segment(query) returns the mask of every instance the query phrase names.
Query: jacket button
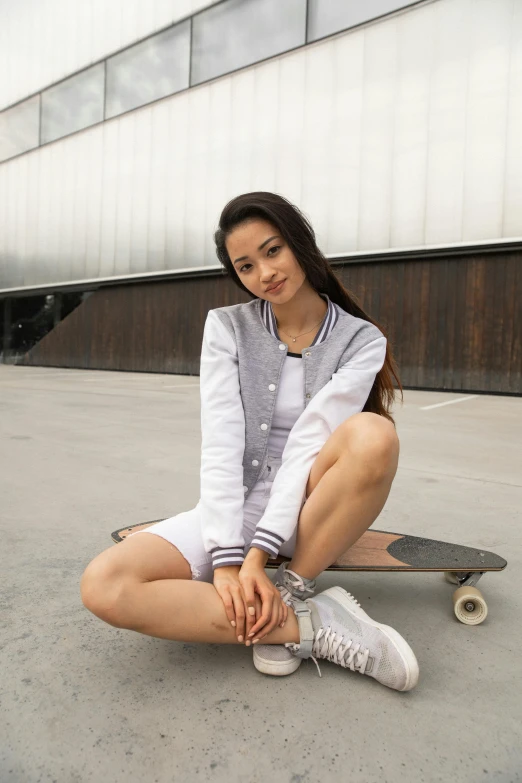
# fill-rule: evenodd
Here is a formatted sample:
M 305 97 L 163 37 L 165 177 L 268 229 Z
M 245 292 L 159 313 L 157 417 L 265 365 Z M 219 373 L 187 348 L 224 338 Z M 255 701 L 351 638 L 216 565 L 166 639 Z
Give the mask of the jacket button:
M 248 490 L 248 487 L 246 486 L 243 487 L 244 492 L 245 494 Z
M 266 431 L 268 429 L 268 425 L 265 423 L 264 423 L 260 425 L 261 430 Z
M 259 465 L 259 461 L 254 459 L 252 462 L 252 464 L 255 468 L 256 467 Z
M 276 388 L 275 384 L 270 384 L 268 388 L 270 391 L 274 391 Z
M 308 399 L 310 398 L 310 394 L 308 392 L 306 395 L 307 400 Z
M 311 352 L 307 352 L 306 351 L 305 356 L 309 357 L 311 354 Z
M 284 349 L 285 351 L 287 346 L 284 344 L 280 344 L 279 347 L 279 349 L 283 351 Z

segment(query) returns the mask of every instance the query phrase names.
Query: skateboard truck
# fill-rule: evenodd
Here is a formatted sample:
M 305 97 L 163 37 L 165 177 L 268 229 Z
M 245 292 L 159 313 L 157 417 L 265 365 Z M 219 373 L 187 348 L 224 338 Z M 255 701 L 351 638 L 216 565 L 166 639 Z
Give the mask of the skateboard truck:
M 455 583 L 457 583 L 460 587 L 465 586 L 475 587 L 478 582 L 485 572 L 472 572 L 468 573 L 456 572 L 451 572 L 455 579 Z

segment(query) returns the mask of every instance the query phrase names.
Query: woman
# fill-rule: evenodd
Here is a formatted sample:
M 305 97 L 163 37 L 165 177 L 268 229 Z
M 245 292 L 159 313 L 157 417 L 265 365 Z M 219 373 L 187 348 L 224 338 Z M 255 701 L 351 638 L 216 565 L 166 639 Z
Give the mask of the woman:
M 314 231 L 299 210 L 279 195 L 259 191 L 237 197 L 224 207 L 215 237 L 218 258 L 235 283 L 254 298 L 248 303 L 210 310 L 205 324 L 201 360 L 201 416 L 202 430 L 201 497 L 197 507 L 152 526 L 99 555 L 87 568 L 82 579 L 82 601 L 94 614 L 114 626 L 172 640 L 254 645 L 254 665 L 262 672 L 284 676 L 296 670 L 304 657 L 323 658 L 371 677 L 396 690 L 410 690 L 418 680 L 417 660 L 407 642 L 393 629 L 372 620 L 349 593 L 337 586 L 314 596 L 316 577 L 363 534 L 383 508 L 396 472 L 399 447 L 390 411 L 394 397 L 393 378 L 398 380 L 384 335 L 341 286 L 316 244 Z M 278 568 L 273 583 L 265 573 L 266 560 L 279 554 L 291 560 Z

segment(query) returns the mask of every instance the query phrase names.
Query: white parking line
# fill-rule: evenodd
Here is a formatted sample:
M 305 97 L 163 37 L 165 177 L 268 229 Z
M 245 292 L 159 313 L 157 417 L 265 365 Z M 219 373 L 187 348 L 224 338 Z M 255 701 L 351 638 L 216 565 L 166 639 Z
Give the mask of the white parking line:
M 473 395 L 465 397 L 451 400 L 444 402 L 426 406 L 419 408 L 422 410 L 428 410 L 448 405 L 458 403 L 476 398 L 480 395 Z

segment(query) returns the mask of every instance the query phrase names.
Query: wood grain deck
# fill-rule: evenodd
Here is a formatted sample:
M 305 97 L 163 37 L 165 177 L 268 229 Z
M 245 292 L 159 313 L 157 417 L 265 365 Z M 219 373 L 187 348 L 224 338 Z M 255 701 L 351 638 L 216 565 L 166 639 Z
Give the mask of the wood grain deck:
M 460 572 L 503 570 L 507 564 L 505 560 L 495 553 L 456 544 L 420 537 L 370 529 L 327 570 L 353 571 L 453 571 Z M 114 542 L 120 542 L 132 534 L 145 529 L 162 520 L 155 520 L 119 529 L 111 534 Z M 267 561 L 267 567 L 275 567 L 287 558 L 279 558 Z

